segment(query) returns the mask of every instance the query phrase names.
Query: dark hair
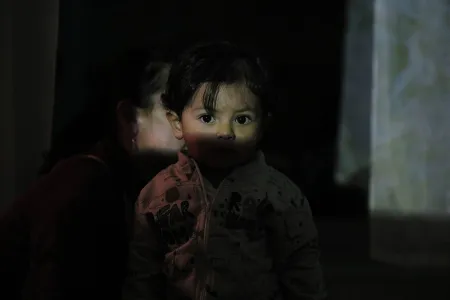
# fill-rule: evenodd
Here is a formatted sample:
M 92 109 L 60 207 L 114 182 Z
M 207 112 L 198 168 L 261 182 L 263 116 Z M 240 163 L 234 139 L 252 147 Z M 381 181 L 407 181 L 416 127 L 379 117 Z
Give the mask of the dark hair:
M 50 151 L 44 154 L 44 163 L 40 170 L 40 174 L 48 173 L 59 160 L 87 151 L 96 143 L 104 138 L 115 138 L 116 130 L 116 119 L 115 110 L 119 101 L 128 100 L 136 107 L 151 110 L 154 106 L 152 95 L 164 92 L 171 65 L 165 61 L 153 61 L 148 52 L 140 50 L 128 52 L 114 63 L 108 64 L 105 68 L 100 67 L 92 74 L 93 78 L 91 87 L 92 97 L 88 107 L 57 135 L 53 137 Z
M 151 110 L 154 106 L 152 95 L 164 92 L 168 77 L 170 68 L 170 63 L 165 60 L 154 59 L 156 55 L 150 53 L 146 48 L 130 49 L 119 56 L 115 61 L 107 63 L 103 66 L 95 67 L 91 75 L 91 98 L 85 113 L 92 115 L 95 119 L 90 124 L 92 132 L 96 131 L 97 140 L 106 136 L 110 138 L 114 138 L 117 132 L 116 121 L 116 108 L 119 101 L 128 100 L 134 107 Z
M 173 63 L 168 80 L 166 92 L 163 96 L 163 102 L 166 107 L 181 116 L 182 112 L 191 101 L 195 93 L 202 84 L 207 83 L 203 101 L 205 109 L 210 110 L 214 108 L 218 93 L 221 85 L 226 84 L 242 83 L 255 95 L 259 98 L 261 106 L 265 115 L 269 114 L 271 110 L 270 99 L 271 101 L 271 90 L 267 73 L 265 69 L 262 65 L 260 59 L 234 44 L 224 41 L 201 44 L 187 50 Z
M 115 74 L 115 78 L 112 79 L 110 83 L 115 89 L 110 90 L 111 96 L 109 101 L 113 100 L 114 108 L 118 101 L 128 99 L 136 107 L 147 109 L 152 109 L 154 102 L 150 101 L 152 95 L 164 92 L 168 78 L 170 69 L 170 62 L 160 60 L 152 61 L 148 54 L 136 52 L 132 52 L 125 56 L 124 61 L 119 61 L 116 65 L 111 73 Z

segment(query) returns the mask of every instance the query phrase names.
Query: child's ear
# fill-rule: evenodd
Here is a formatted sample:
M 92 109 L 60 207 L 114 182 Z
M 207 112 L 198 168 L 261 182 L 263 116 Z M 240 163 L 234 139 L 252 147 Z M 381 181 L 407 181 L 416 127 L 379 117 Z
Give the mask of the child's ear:
M 180 140 L 183 139 L 183 135 L 182 126 L 180 118 L 176 112 L 169 110 L 166 112 L 166 117 L 172 128 L 173 133 L 176 138 Z
M 263 118 L 261 127 L 260 127 L 258 139 L 259 140 L 263 139 L 264 136 L 269 133 L 271 129 L 272 119 L 272 113 L 268 112 L 270 113 L 265 114 Z
M 265 131 L 269 130 L 272 124 L 273 118 L 272 119 L 272 114 L 273 113 L 269 112 L 264 116 L 263 121 L 263 131 Z

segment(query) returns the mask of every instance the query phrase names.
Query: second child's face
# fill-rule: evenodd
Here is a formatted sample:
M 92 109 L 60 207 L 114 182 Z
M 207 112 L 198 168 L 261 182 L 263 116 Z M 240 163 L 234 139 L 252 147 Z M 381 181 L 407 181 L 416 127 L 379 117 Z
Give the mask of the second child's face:
M 191 104 L 183 111 L 180 122 L 180 129 L 189 153 L 194 159 L 211 167 L 222 168 L 228 168 L 244 162 L 253 154 L 261 134 L 261 110 L 258 98 L 248 89 L 244 85 L 235 84 L 231 85 L 224 85 L 219 89 L 214 111 L 208 111 L 204 108 L 203 99 L 205 91 L 205 85 L 201 86 L 199 90 L 195 93 Z
M 156 93 L 154 101 L 154 105 L 151 112 L 143 110 L 138 110 L 137 119 L 138 132 L 137 133 L 136 140 L 137 152 L 156 151 L 164 153 L 170 153 L 179 151 L 183 144 L 183 142 L 175 138 L 170 125 L 166 117 L 166 110 L 163 106 L 160 99 L 161 95 Z

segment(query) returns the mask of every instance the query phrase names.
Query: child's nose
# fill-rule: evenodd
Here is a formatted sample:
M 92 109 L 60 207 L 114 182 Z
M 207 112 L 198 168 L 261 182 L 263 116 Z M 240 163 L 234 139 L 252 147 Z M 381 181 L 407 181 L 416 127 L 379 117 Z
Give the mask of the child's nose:
M 221 140 L 234 140 L 236 136 L 235 135 L 230 125 L 228 124 L 222 124 L 218 129 L 217 134 L 217 138 Z
M 235 135 L 233 134 L 220 134 L 219 136 L 218 134 L 218 139 L 223 140 L 235 140 Z

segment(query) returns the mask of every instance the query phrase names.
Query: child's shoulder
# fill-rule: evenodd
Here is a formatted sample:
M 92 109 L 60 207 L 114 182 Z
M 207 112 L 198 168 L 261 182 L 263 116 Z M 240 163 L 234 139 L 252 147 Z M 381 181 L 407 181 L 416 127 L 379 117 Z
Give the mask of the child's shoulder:
M 285 208 L 295 207 L 299 206 L 303 206 L 306 199 L 300 189 L 288 176 L 272 167 L 268 166 L 268 179 L 267 190 L 268 198 L 272 203 L 273 205 L 278 206 Z
M 274 168 L 270 166 L 268 166 L 268 183 L 269 187 L 273 189 L 289 191 L 290 192 L 301 193 L 299 188 L 288 176 Z
M 155 198 L 163 195 L 172 188 L 176 187 L 179 181 L 175 174 L 177 174 L 176 169 L 176 164 L 172 164 L 162 170 L 148 182 L 145 186 L 141 191 L 138 198 L 138 206 L 148 206 L 151 200 Z

